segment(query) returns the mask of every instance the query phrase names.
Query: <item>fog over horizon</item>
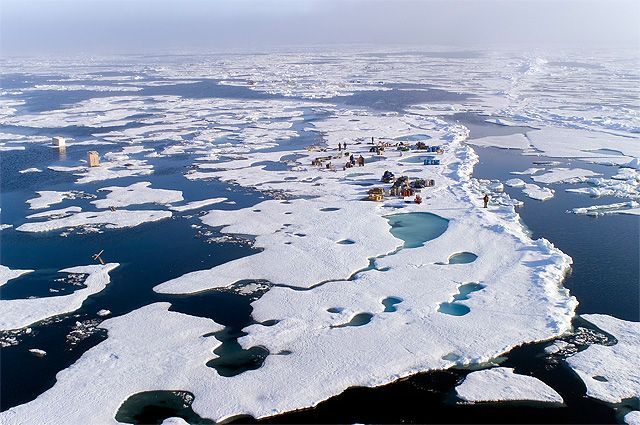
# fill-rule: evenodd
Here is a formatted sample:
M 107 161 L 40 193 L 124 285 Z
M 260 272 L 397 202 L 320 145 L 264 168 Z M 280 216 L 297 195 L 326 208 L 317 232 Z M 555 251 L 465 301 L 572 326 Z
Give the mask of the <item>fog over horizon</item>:
M 289 48 L 314 48 L 319 46 L 354 45 L 381 48 L 396 46 L 415 48 L 439 46 L 473 49 L 488 49 L 501 47 L 550 48 L 578 46 L 584 48 L 620 47 L 637 49 L 640 44 L 640 2 L 623 0 L 601 1 L 562 0 L 558 1 L 457 0 L 449 1 L 367 0 L 221 0 L 217 1 L 189 0 L 178 1 L 154 0 L 0 0 L 0 53 L 3 57 L 51 55 L 69 56 L 82 55 L 160 53 L 209 53 L 233 50 L 258 52 Z

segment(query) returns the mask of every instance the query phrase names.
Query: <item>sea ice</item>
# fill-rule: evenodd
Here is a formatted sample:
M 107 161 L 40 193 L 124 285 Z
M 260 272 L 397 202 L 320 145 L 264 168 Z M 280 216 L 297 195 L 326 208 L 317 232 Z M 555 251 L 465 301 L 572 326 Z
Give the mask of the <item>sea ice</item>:
M 624 422 L 629 425 L 640 425 L 640 411 L 635 410 L 637 411 L 632 411 L 628 413 L 624 416 Z
M 595 344 L 565 360 L 578 375 L 586 385 L 588 396 L 610 403 L 621 403 L 623 399 L 640 398 L 640 378 L 637 361 L 640 357 L 640 323 L 627 321 L 600 314 L 588 314 L 581 317 L 618 339 L 616 344 L 609 346 Z
M 66 199 L 75 199 L 77 195 L 76 192 L 70 191 L 65 192 L 55 191 L 37 191 L 38 197 L 26 201 L 29 205 L 29 209 L 40 209 L 47 208 L 54 204 L 60 203 Z
M 544 201 L 550 199 L 554 196 L 554 192 L 552 189 L 545 187 L 541 187 L 535 184 L 530 183 L 526 183 L 524 188 L 522 191 L 530 198 L 535 199 L 540 201 Z
M 130 210 L 118 210 L 112 211 L 111 210 L 96 212 L 81 212 L 68 216 L 45 221 L 26 223 L 16 228 L 16 230 L 26 232 L 43 232 L 61 229 L 85 226 L 103 225 L 107 228 L 113 229 L 117 228 L 134 227 L 147 222 L 151 222 L 170 218 L 173 214 L 169 211 L 145 210 L 136 211 Z
M 531 178 L 538 183 L 550 184 L 557 183 L 577 183 L 586 181 L 586 178 L 601 175 L 590 170 L 582 169 L 557 168 L 553 169 L 549 169 L 546 173 L 532 176 Z
M 20 299 L 0 300 L 0 330 L 20 329 L 51 317 L 72 312 L 80 308 L 83 302 L 90 296 L 103 290 L 109 282 L 109 272 L 118 266 L 117 262 L 103 265 L 92 265 L 69 268 L 59 271 L 63 273 L 84 274 L 88 275 L 84 282 L 85 288 L 79 289 L 68 295 L 49 297 Z
M 523 134 L 518 133 L 516 134 L 501 136 L 490 136 L 468 140 L 468 143 L 473 145 L 485 147 L 496 147 L 506 149 L 526 149 L 530 148 L 530 144 L 528 138 Z
M 516 188 L 524 188 L 526 184 L 525 183 L 522 179 L 517 178 L 513 178 L 506 181 L 505 180 L 505 185 Z
M 22 174 L 29 173 L 33 173 L 42 172 L 42 170 L 38 168 L 28 168 L 26 169 L 21 170 L 18 172 Z
M 456 393 L 463 400 L 470 402 L 523 401 L 531 401 L 555 403 L 563 403 L 562 397 L 554 390 L 546 384 L 531 376 L 517 374 L 510 368 L 499 367 L 495 368 L 472 372 L 464 379 L 463 383 L 456 387 Z
M 113 207 L 117 208 L 140 204 L 153 203 L 165 205 L 183 200 L 182 192 L 176 190 L 156 189 L 149 187 L 151 182 L 138 182 L 126 187 L 111 186 L 99 189 L 99 191 L 106 191 L 110 192 L 105 199 L 99 199 L 91 202 L 98 208 L 106 208 Z
M 33 270 L 29 270 L 11 269 L 3 265 L 0 265 L 0 287 L 7 283 L 8 281 L 16 278 L 24 274 L 28 273 L 33 272 Z
M 177 212 L 181 212 L 199 209 L 203 208 L 203 207 L 219 203 L 226 201 L 228 198 L 221 197 L 217 198 L 213 198 L 190 202 L 184 205 L 172 206 L 170 209 Z

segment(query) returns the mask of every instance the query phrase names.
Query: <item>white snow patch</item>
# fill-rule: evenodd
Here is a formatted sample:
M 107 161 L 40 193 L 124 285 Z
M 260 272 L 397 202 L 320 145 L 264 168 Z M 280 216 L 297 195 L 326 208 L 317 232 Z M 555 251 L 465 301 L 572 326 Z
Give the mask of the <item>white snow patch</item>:
M 548 170 L 545 174 L 531 176 L 533 180 L 539 183 L 551 184 L 554 183 L 577 183 L 586 181 L 586 178 L 600 175 L 601 174 L 585 169 L 556 168 Z
M 526 184 L 525 183 L 522 179 L 517 178 L 513 178 L 506 181 L 505 180 L 505 185 L 516 188 L 524 188 Z

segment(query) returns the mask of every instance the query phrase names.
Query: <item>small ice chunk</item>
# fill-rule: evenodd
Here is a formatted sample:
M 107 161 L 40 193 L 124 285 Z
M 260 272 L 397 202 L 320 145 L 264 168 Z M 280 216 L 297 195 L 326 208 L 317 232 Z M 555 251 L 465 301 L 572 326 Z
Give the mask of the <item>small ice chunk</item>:
M 624 416 L 624 422 L 629 425 L 640 425 L 640 411 L 631 411 Z
M 542 171 L 546 170 L 543 168 L 532 167 L 522 171 L 514 171 L 510 172 L 510 174 L 519 175 L 533 175 L 541 171 Z
M 18 172 L 22 174 L 29 173 L 35 173 L 42 172 L 42 170 L 38 168 L 28 168 L 26 169 L 21 170 Z
M 107 316 L 111 314 L 111 311 L 107 309 L 102 309 L 97 312 L 97 314 L 98 316 L 103 317 Z
M 29 352 L 33 354 L 38 357 L 43 357 L 47 354 L 46 351 L 39 349 L 29 349 Z
M 544 348 L 545 353 L 550 354 L 555 354 L 562 351 L 570 345 L 568 342 L 560 340 L 556 341 L 552 344 Z
M 550 188 L 538 186 L 539 185 L 527 183 L 522 191 L 530 198 L 538 200 L 543 201 L 550 199 L 554 196 L 554 191 Z
M 73 199 L 77 196 L 75 193 L 70 191 L 66 192 L 54 191 L 37 191 L 38 197 L 30 199 L 25 202 L 28 203 L 30 209 L 40 209 L 47 208 L 52 205 L 59 203 L 66 199 Z
M 526 184 L 522 179 L 517 178 L 513 178 L 506 181 L 505 184 L 510 187 L 519 188 L 524 188 Z
M 558 393 L 546 384 L 535 378 L 530 376 L 515 374 L 511 368 L 498 367 L 491 369 L 483 370 L 470 373 L 460 385 L 456 387 L 456 392 L 461 399 L 471 402 L 514 401 L 532 401 L 556 403 L 563 403 L 563 399 Z
M 162 425 L 188 425 L 188 422 L 183 419 L 179 417 L 172 417 L 165 419 L 162 423 Z

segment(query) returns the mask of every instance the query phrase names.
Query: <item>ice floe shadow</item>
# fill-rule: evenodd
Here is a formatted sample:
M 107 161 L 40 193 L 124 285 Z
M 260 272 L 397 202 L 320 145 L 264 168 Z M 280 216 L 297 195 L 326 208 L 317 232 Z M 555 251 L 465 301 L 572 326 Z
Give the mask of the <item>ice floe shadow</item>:
M 452 301 L 439 304 L 438 312 L 455 316 L 462 316 L 467 314 L 471 311 L 469 307 L 459 302 L 461 301 L 468 300 L 471 293 L 482 290 L 485 286 L 478 283 L 469 283 L 458 286 L 458 293 L 454 295 Z
M 338 244 L 344 245 L 348 245 L 355 244 L 355 241 L 354 241 L 350 239 L 345 239 L 335 242 Z
M 122 423 L 161 423 L 166 419 L 172 417 L 180 417 L 189 423 L 206 424 L 214 424 L 215 422 L 209 419 L 202 418 L 194 412 L 191 406 L 195 397 L 191 392 L 175 390 L 173 391 L 148 391 L 135 394 L 126 399 L 121 405 L 115 415 L 115 421 Z
M 367 324 L 371 321 L 374 316 L 372 313 L 358 313 L 352 317 L 350 321 L 339 325 L 332 325 L 331 328 L 355 327 L 363 326 Z

